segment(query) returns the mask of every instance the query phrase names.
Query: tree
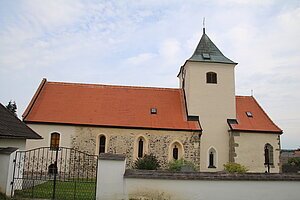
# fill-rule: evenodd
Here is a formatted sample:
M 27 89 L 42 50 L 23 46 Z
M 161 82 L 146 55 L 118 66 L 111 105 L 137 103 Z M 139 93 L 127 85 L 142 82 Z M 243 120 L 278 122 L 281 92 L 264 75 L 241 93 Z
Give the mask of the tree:
M 17 116 L 16 110 L 17 112 L 17 106 L 15 101 L 10 100 L 7 106 L 5 107 L 16 116 Z

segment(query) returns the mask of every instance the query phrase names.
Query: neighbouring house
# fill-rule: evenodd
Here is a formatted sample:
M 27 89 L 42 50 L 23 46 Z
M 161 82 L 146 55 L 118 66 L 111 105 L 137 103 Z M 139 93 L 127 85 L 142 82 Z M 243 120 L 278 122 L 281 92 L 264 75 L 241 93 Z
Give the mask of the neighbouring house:
M 1 104 L 0 105 L 0 148 L 13 147 L 17 148 L 20 150 L 25 150 L 26 144 L 26 140 L 29 139 L 34 140 L 38 139 L 42 139 L 43 138 L 30 128 L 23 122 Z
M 246 166 L 252 172 L 266 172 L 269 167 L 270 172 L 279 172 L 280 166 L 280 137 L 282 130 L 275 125 L 258 103 L 253 96 L 235 96 L 235 78 L 234 71 L 237 64 L 223 55 L 204 31 L 199 43 L 194 53 L 180 68 L 178 76 L 180 88 L 167 88 L 139 87 L 73 83 L 49 82 L 44 78 L 23 115 L 23 121 L 45 139 L 38 141 L 30 140 L 25 148 L 29 149 L 41 146 L 63 146 L 75 148 L 92 154 L 107 153 L 125 154 L 127 158 L 127 167 L 132 167 L 134 161 L 146 154 L 155 154 L 165 168 L 170 160 L 183 158 L 194 163 L 200 171 L 214 172 L 223 170 L 223 164 L 230 162 L 236 162 Z

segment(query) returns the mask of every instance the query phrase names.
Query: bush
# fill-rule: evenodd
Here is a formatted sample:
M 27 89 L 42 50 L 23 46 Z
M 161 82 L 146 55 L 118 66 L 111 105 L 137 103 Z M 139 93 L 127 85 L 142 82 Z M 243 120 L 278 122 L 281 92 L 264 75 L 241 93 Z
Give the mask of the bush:
M 290 164 L 288 165 L 295 166 L 300 166 L 300 158 L 298 157 L 294 157 L 296 158 L 289 158 L 288 163 Z
M 241 173 L 245 173 L 249 170 L 244 166 L 243 165 L 236 163 L 230 162 L 226 164 L 224 164 L 224 170 L 229 172 L 232 173 L 236 172 Z
M 172 171 L 181 171 L 181 168 L 184 166 L 190 166 L 194 172 L 195 170 L 196 172 L 196 168 L 194 164 L 194 163 L 187 161 L 183 159 L 178 160 L 172 159 L 174 160 L 170 161 L 168 165 L 169 165 L 169 170 Z
M 146 155 L 142 158 L 137 158 L 139 159 L 135 161 L 134 166 L 135 169 L 148 170 L 157 170 L 160 166 L 160 164 L 158 160 L 155 155 L 149 154 L 151 155 Z

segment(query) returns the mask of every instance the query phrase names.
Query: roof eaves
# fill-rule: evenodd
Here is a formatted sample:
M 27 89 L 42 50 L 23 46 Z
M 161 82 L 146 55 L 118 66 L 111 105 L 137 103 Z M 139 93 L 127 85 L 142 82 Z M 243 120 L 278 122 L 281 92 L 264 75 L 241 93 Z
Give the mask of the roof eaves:
M 274 131 L 262 130 L 258 130 L 244 129 L 235 129 L 231 127 L 231 131 L 240 132 L 249 132 L 264 133 L 270 133 L 279 134 L 283 134 L 283 133 L 282 129 L 281 131 Z
M 85 126 L 105 127 L 112 128 L 119 128 L 136 129 L 146 129 L 161 130 L 165 130 L 182 131 L 202 131 L 201 127 L 195 128 L 181 128 L 163 127 L 151 127 L 133 126 L 126 126 L 108 125 L 88 124 L 76 123 L 69 123 L 51 122 L 31 121 L 24 121 L 25 123 L 30 124 L 53 124 L 68 125 Z
M 30 132 L 24 133 L 27 134 L 31 134 L 29 135 L 25 135 L 21 136 L 17 135 L 9 135 L 1 134 L 1 136 L 6 136 L 19 138 L 32 139 L 41 139 L 43 138 L 29 127 L 22 121 L 16 116 L 13 114 L 1 104 L 0 105 L 2 107 L 1 111 L 2 110 L 7 113 L 8 116 L 5 117 L 12 117 L 12 119 L 14 119 L 13 123 L 17 124 L 19 123 L 24 130 L 26 129 Z

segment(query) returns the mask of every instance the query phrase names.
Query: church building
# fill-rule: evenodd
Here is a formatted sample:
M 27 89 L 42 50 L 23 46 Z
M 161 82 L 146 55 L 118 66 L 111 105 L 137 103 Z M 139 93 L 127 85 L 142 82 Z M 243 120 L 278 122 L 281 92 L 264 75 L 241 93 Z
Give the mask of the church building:
M 280 137 L 282 130 L 274 124 L 258 103 L 253 96 L 235 96 L 235 69 L 236 63 L 226 57 L 222 53 L 210 39 L 203 28 L 203 34 L 197 47 L 192 56 L 181 67 L 178 74 L 179 82 L 179 88 L 166 88 L 119 86 L 111 85 L 50 82 L 43 78 L 41 83 L 23 115 L 23 121 L 36 132 L 43 136 L 42 140 L 28 140 L 26 148 L 30 149 L 43 146 L 55 147 L 60 146 L 75 148 L 91 154 L 108 153 L 125 154 L 127 159 L 127 167 L 131 168 L 135 160 L 147 154 L 153 154 L 160 160 L 162 168 L 167 168 L 168 162 L 173 159 L 183 159 L 193 162 L 200 171 L 207 172 L 223 171 L 223 165 L 229 162 L 235 162 L 246 166 L 250 172 L 266 172 L 269 164 L 270 173 L 279 172 L 280 166 L 279 156 L 280 152 Z

